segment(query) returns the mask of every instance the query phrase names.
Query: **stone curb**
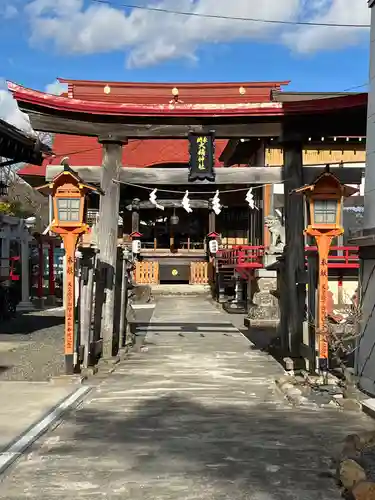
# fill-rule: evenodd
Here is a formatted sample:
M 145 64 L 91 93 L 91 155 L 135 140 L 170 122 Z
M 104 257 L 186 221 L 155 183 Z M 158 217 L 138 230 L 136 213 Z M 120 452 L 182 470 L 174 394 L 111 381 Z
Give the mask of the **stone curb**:
M 342 492 L 345 497 L 349 496 L 355 500 L 373 500 L 375 497 L 375 483 L 368 480 L 366 472 L 363 466 L 362 454 L 364 449 L 371 445 L 375 446 L 375 431 L 365 431 L 361 433 L 347 435 L 345 439 L 337 461 L 337 479 L 343 491 Z
M 276 385 L 281 392 L 284 396 L 292 405 L 297 406 L 301 406 L 308 407 L 313 409 L 317 409 L 318 405 L 310 401 L 303 395 L 301 390 L 296 387 L 297 382 L 292 376 L 288 375 L 284 375 L 276 380 Z
M 338 397 L 332 396 L 330 403 L 319 404 L 310 400 L 309 398 L 304 396 L 302 391 L 297 386 L 299 383 L 292 374 L 288 373 L 276 380 L 276 385 L 282 394 L 288 401 L 290 403 L 295 406 L 301 406 L 312 409 L 323 408 L 334 408 L 339 410 L 354 411 L 361 411 L 361 403 L 357 400 L 352 398 Z M 331 383 L 334 382 L 332 378 Z
M 85 396 L 91 391 L 91 387 L 87 386 L 81 386 L 75 390 L 67 397 L 62 400 L 43 417 L 37 421 L 22 434 L 17 438 L 5 449 L 0 454 L 0 474 L 4 473 L 14 462 L 20 458 L 27 449 L 45 433 L 64 416 L 64 414 L 73 408 L 78 406 Z

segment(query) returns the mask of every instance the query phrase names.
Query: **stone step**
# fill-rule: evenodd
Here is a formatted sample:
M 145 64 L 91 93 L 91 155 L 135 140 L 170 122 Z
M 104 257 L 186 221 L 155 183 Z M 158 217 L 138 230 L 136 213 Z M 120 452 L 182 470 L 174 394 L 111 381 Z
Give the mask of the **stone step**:
M 211 289 L 209 285 L 205 285 L 171 284 L 163 284 L 159 285 L 152 285 L 151 287 L 152 295 L 155 296 L 159 295 L 166 296 L 173 295 L 171 296 L 180 295 L 188 295 L 192 296 L 207 295 L 211 295 Z

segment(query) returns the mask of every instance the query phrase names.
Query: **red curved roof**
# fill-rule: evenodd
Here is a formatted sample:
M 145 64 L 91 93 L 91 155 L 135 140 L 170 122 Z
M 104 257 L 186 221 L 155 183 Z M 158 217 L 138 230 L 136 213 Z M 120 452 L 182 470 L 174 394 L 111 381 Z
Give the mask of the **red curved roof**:
M 33 90 L 8 82 L 8 88 L 24 109 L 37 109 L 52 116 L 61 112 L 69 112 L 82 115 L 83 120 L 90 119 L 85 115 L 96 115 L 99 122 L 102 117 L 114 116 L 127 118 L 127 123 L 133 118 L 151 117 L 161 120 L 172 118 L 189 118 L 195 122 L 200 118 L 265 116 L 284 116 L 282 115 L 321 113 L 367 106 L 367 93 L 331 97 L 295 100 L 283 102 L 272 94 L 289 82 L 217 83 L 195 84 L 159 84 L 81 81 L 59 79 L 62 83 L 68 83 L 68 94 L 57 96 Z M 124 148 L 123 165 L 130 167 L 145 167 L 159 164 L 188 163 L 188 142 L 182 139 L 168 140 L 157 139 L 131 140 Z M 62 156 L 69 156 L 71 166 L 101 166 L 101 148 L 95 137 L 84 137 L 61 135 L 56 135 L 53 147 L 56 156 L 50 163 L 59 164 Z M 46 162 L 40 168 L 30 165 L 19 171 L 21 175 L 45 176 Z M 226 145 L 227 140 L 216 140 L 216 158 L 217 166 L 222 166 L 218 159 Z M 178 90 L 178 102 L 174 101 L 172 92 L 175 86 Z
M 241 102 L 267 102 L 272 101 L 272 93 L 289 84 L 289 81 L 271 82 L 241 82 L 219 83 L 149 83 L 127 82 L 114 82 L 74 80 L 58 78 L 58 80 L 68 86 L 68 97 L 90 101 L 103 101 L 108 103 L 149 104 L 168 104 L 173 97 L 173 93 L 177 88 L 181 104 L 237 104 Z
M 149 139 L 145 140 L 133 140 L 123 147 L 123 167 L 150 167 L 162 164 L 187 164 L 189 161 L 189 149 L 188 141 L 182 139 L 166 140 L 156 139 L 158 140 Z M 54 157 L 44 162 L 42 166 L 28 165 L 18 171 L 20 176 L 45 176 L 47 165 L 59 165 L 62 157 L 68 156 L 71 167 L 80 166 L 100 166 L 102 162 L 102 149 L 96 138 L 92 137 L 84 137 L 56 134 L 53 145 Z M 215 147 L 216 167 L 220 167 L 224 164 L 219 159 L 228 141 L 226 140 L 215 140 Z
M 104 101 L 77 99 L 70 97 L 52 95 L 26 88 L 11 82 L 7 82 L 9 90 L 13 93 L 13 97 L 20 103 L 36 106 L 45 110 L 95 115 L 133 117 L 199 117 L 269 115 L 274 115 L 282 113 L 282 103 L 266 101 L 258 102 L 250 102 L 244 97 L 239 95 L 238 102 L 226 103 L 185 103 L 182 99 L 178 102 L 174 102 L 171 96 L 166 97 L 165 103 L 140 104 L 136 103 L 116 103 Z
M 361 106 L 365 105 L 367 101 L 367 94 L 356 94 L 330 98 L 284 102 L 271 101 L 271 94 L 268 101 L 264 96 L 261 102 L 253 102 L 247 93 L 241 94 L 240 88 L 237 88 L 237 95 L 232 97 L 225 102 L 217 96 L 209 99 L 207 95 L 196 98 L 194 102 L 185 102 L 179 94 L 179 101 L 175 102 L 171 96 L 165 95 L 165 102 L 160 102 L 160 98 L 156 99 L 149 96 L 147 102 L 140 103 L 140 96 L 128 96 L 126 100 L 123 95 L 121 102 L 112 102 L 106 99 L 106 95 L 103 90 L 102 100 L 95 100 L 100 96 L 95 95 L 95 99 L 88 99 L 87 92 L 82 95 L 86 99 L 62 96 L 57 96 L 26 88 L 8 81 L 8 88 L 19 103 L 40 108 L 45 113 L 67 112 L 103 116 L 112 116 L 133 118 L 148 117 L 171 118 L 206 117 L 275 116 L 289 114 L 317 113 Z M 270 95 L 273 88 L 268 88 Z M 138 88 L 138 83 L 132 85 Z

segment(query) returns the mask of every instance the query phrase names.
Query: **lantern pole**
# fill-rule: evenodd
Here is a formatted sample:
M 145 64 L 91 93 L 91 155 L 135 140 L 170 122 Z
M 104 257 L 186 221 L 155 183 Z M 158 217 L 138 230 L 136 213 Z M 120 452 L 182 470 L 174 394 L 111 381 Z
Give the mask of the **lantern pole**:
M 318 270 L 319 274 L 318 281 L 318 319 L 317 323 L 318 331 L 318 347 L 319 369 L 323 372 L 327 372 L 328 368 L 329 351 L 328 342 L 327 319 L 327 296 L 329 284 L 328 275 L 328 266 L 329 254 L 332 240 L 335 235 L 331 234 L 317 233 L 313 236 L 315 236 L 318 251 L 319 265 Z
M 70 169 L 65 157 L 62 161 L 63 171 L 54 178 L 51 183 L 37 188 L 38 191 L 43 191 L 47 194 L 52 194 L 54 217 L 51 227 L 51 231 L 61 236 L 64 245 L 66 262 L 65 271 L 65 338 L 64 342 L 65 370 L 66 375 L 70 375 L 74 374 L 78 364 L 78 357 L 75 351 L 75 303 L 75 254 L 78 238 L 83 234 L 88 232 L 88 226 L 84 222 L 85 195 L 91 191 L 99 194 L 103 194 L 100 190 L 93 186 L 87 184 L 83 184 L 81 180 L 74 171 Z
M 65 373 L 69 375 L 73 374 L 76 363 L 74 357 L 74 352 L 75 312 L 75 251 L 79 235 L 72 232 L 68 232 L 65 234 L 61 234 L 64 244 L 66 260 L 66 288 L 64 292 L 65 294 L 65 334 L 64 345 L 65 367 Z
M 316 323 L 316 331 L 317 343 L 316 347 L 319 363 L 318 367 L 320 372 L 326 373 L 328 371 L 329 351 L 329 344 L 327 324 L 327 301 L 329 284 L 328 267 L 329 254 L 331 245 L 333 238 L 340 236 L 345 231 L 341 225 L 341 211 L 343 198 L 350 196 L 358 191 L 358 190 L 349 186 L 342 185 L 338 178 L 329 172 L 329 167 L 327 166 L 326 171 L 318 177 L 314 183 L 295 190 L 294 192 L 305 195 L 309 203 L 309 214 L 310 221 L 304 232 L 306 234 L 315 238 L 318 252 L 319 264 L 318 270 L 319 274 L 318 281 L 318 317 Z M 336 207 L 332 213 L 332 206 Z M 328 209 L 328 203 L 331 207 L 331 210 Z

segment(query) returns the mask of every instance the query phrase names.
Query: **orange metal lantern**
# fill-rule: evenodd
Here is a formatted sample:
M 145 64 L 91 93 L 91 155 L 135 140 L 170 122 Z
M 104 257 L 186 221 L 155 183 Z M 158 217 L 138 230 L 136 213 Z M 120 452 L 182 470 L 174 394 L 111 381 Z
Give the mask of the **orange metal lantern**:
M 101 195 L 101 190 L 91 185 L 84 184 L 74 171 L 66 164 L 64 164 L 64 170 L 57 175 L 50 183 L 37 188 L 40 192 L 52 195 L 53 199 L 53 210 L 54 218 L 50 228 L 54 233 L 58 234 L 62 237 L 64 244 L 66 260 L 66 286 L 65 293 L 66 303 L 65 326 L 65 357 L 66 373 L 70 374 L 74 373 L 74 358 L 75 304 L 75 252 L 78 239 L 82 234 L 89 232 L 89 227 L 84 221 L 86 195 L 90 192 L 96 192 Z
M 348 197 L 358 192 L 358 189 L 342 184 L 327 168 L 326 172 L 319 176 L 313 184 L 295 190 L 295 192 L 304 194 L 308 202 L 309 214 L 309 220 L 305 233 L 315 238 L 318 250 L 319 262 L 318 303 L 317 333 L 318 337 L 319 368 L 324 372 L 328 369 L 329 348 L 327 334 L 327 305 L 328 283 L 328 265 L 329 253 L 332 239 L 342 234 L 344 230 L 341 224 L 342 203 L 344 198 Z

